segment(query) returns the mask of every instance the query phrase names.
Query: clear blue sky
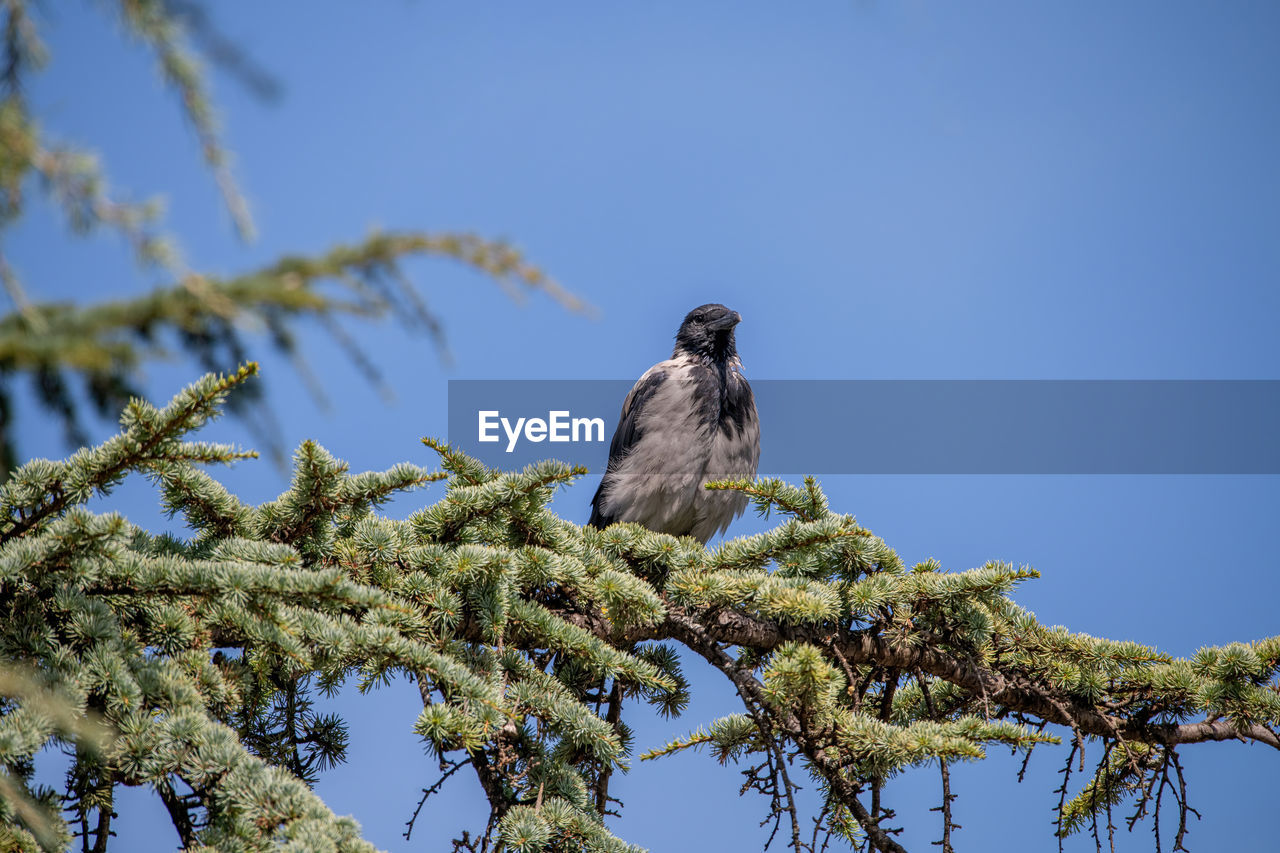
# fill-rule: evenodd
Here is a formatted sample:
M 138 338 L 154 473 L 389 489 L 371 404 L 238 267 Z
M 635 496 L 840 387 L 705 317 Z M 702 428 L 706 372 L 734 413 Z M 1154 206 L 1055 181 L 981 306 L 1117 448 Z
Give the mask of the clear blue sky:
M 45 5 L 42 14 L 53 62 L 29 89 L 49 132 L 98 147 L 115 184 L 139 197 L 162 191 L 191 265 L 226 274 L 385 228 L 465 229 L 512 239 L 559 280 L 599 308 L 597 320 L 569 315 L 543 297 L 518 307 L 482 278 L 444 263 L 414 263 L 409 271 L 446 320 L 456 366 L 442 369 L 430 344 L 387 325 L 355 329 L 399 396 L 387 406 L 319 330 L 309 329 L 303 345 L 336 405 L 324 412 L 309 399 L 286 361 L 264 354 L 265 381 L 289 446 L 313 437 L 359 470 L 432 460 L 417 438 L 444 432 L 447 378 L 632 378 L 668 353 L 677 322 L 691 306 L 717 300 L 742 312 L 739 344 L 750 378 L 1280 378 L 1275 328 L 1280 306 L 1280 97 L 1280 7 L 1272 3 L 842 3 L 446 4 L 424 2 L 217 4 L 215 20 L 284 83 L 283 99 L 264 105 L 220 73 L 212 79 L 262 238 L 249 248 L 238 244 L 188 129 L 145 52 L 121 39 L 99 3 Z M 1016 595 L 1046 622 L 1189 655 L 1199 647 L 1280 632 L 1275 534 L 1280 485 L 1275 477 L 823 477 L 834 507 L 855 514 L 912 562 L 933 556 L 954 570 L 996 559 L 1033 564 L 1045 574 Z M 399 835 L 433 769 L 409 730 L 417 712 L 415 691 L 403 685 L 336 701 L 352 724 L 352 761 L 325 776 L 318 789 L 336 811 L 356 815 L 370 839 L 388 850 L 440 850 L 458 829 L 482 827 L 486 809 L 477 785 L 464 780 L 427 806 L 411 845 Z M 739 776 L 701 755 L 638 766 L 617 787 L 627 807 L 615 830 L 654 851 L 758 849 L 765 802 L 736 796 Z M 1220 744 L 1186 748 L 1192 802 L 1205 818 L 1192 826 L 1192 850 L 1272 850 L 1280 755 L 1259 746 Z M 1004 754 L 955 771 L 960 849 L 1054 849 L 1050 823 L 1063 750 L 1036 754 L 1026 784 L 1014 784 L 1018 763 Z M 136 292 L 147 284 L 114 238 L 70 242 L 58 217 L 35 203 L 4 248 L 36 297 L 89 298 Z M 641 751 L 734 709 L 733 698 L 714 674 L 692 662 L 696 699 L 682 721 L 634 718 Z M 937 837 L 937 772 L 926 768 L 896 780 L 888 791 L 914 851 Z M 158 801 L 126 791 L 118 850 L 168 850 L 177 844 Z M 274 497 L 283 482 L 265 461 L 227 471 L 223 479 L 251 501 Z M 154 494 L 133 482 L 108 503 L 142 525 L 162 525 Z M 194 377 L 186 363 L 151 368 L 148 389 L 161 399 Z M 28 419 L 20 436 L 29 455 L 63 455 L 52 430 Z M 585 521 L 595 480 L 588 478 L 556 499 L 564 516 Z M 1153 849 L 1147 825 L 1120 838 L 1121 850 Z M 251 442 L 241 426 L 223 421 L 207 437 Z M 396 503 L 402 516 L 439 490 Z M 747 518 L 731 534 L 762 529 Z

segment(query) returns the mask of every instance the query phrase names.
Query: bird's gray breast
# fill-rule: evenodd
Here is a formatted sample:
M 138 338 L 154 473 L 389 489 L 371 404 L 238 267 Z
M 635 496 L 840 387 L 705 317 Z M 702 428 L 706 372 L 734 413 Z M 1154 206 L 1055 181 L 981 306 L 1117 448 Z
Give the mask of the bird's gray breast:
M 736 368 L 729 371 L 723 383 L 718 372 L 690 359 L 673 359 L 650 368 L 637 387 L 659 370 L 666 376 L 638 413 L 636 426 L 640 437 L 613 467 L 606 492 L 601 497 L 610 516 L 676 535 L 690 535 L 704 542 L 727 527 L 745 509 L 746 497 L 737 493 L 706 490 L 702 485 L 710 480 L 754 478 L 758 464 L 759 428 L 749 386 Z M 729 397 L 739 407 L 735 414 L 725 413 Z

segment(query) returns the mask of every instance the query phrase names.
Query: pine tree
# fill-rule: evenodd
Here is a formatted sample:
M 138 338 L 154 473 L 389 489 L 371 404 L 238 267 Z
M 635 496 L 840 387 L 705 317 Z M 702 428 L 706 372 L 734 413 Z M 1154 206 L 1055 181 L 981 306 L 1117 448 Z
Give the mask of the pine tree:
M 100 413 L 124 411 L 118 435 L 61 461 L 33 460 L 19 467 L 8 431 L 0 437 L 8 479 L 0 488 L 0 851 L 108 850 L 120 786 L 148 788 L 163 804 L 183 847 L 221 850 L 370 850 L 352 819 L 336 817 L 309 787 L 347 753 L 346 722 L 323 709 L 323 698 L 354 678 L 365 691 L 394 678 L 412 679 L 423 700 L 415 730 L 441 768 L 423 801 L 463 773 L 475 774 L 491 808 L 484 827 L 460 827 L 455 852 L 633 850 L 604 823 L 623 808 L 609 792 L 615 772 L 686 749 L 740 765 L 776 836 L 795 853 L 841 847 L 901 851 L 885 782 L 904 771 L 939 773 L 939 846 L 953 850 L 951 765 L 983 758 L 992 745 L 1022 751 L 1062 744 L 1057 833 L 1091 832 L 1101 848 L 1122 808 L 1182 849 L 1191 808 L 1178 751 L 1183 744 L 1238 739 L 1280 748 L 1280 638 L 1203 649 L 1190 659 L 1043 626 L 1011 597 L 1036 571 L 997 563 L 958 573 L 930 561 L 911 567 L 853 517 L 832 512 L 816 482 L 722 482 L 783 520 L 767 533 L 727 541 L 714 549 L 628 525 L 584 529 L 547 509 L 552 493 L 585 472 L 551 461 L 516 472 L 495 471 L 435 440 L 425 441 L 440 470 L 409 464 L 357 475 L 313 441 L 296 449 L 289 489 L 260 506 L 243 503 L 205 469 L 256 454 L 190 438 L 211 417 L 255 399 L 241 321 L 253 318 L 276 346 L 292 352 L 295 319 L 320 316 L 345 346 L 341 317 L 392 313 L 438 339 L 441 319 L 420 303 L 397 263 L 414 253 L 447 257 L 580 307 L 508 245 L 464 234 L 390 233 L 225 279 L 187 269 L 155 206 L 119 200 L 88 151 L 55 144 L 25 102 L 21 82 L 45 60 L 29 2 L 5 0 L 0 108 L 0 227 L 18 219 L 32 190 L 47 194 L 76 230 L 111 229 L 128 242 L 143 267 L 166 275 L 170 285 L 131 300 L 78 307 L 34 303 L 0 255 L 0 273 L 17 309 L 0 323 L 0 378 L 25 373 L 74 445 L 87 445 L 76 414 L 85 399 Z M 269 95 L 273 82 L 215 31 L 198 3 L 122 0 L 114 5 L 127 31 L 150 48 L 181 104 L 235 224 L 247 238 L 253 225 L 232 175 L 196 56 L 223 63 L 254 90 Z M 736 690 L 742 710 L 638 757 L 626 721 L 643 704 L 679 717 L 692 693 L 680 665 L 690 654 L 706 660 Z M 158 535 L 85 505 L 132 475 L 148 478 L 187 535 Z M 139 399 L 135 370 L 169 341 L 211 372 L 160 409 Z M 60 790 L 35 783 L 36 755 L 48 745 L 65 751 L 71 764 Z M 429 488 L 437 492 L 405 521 L 382 517 L 378 508 L 395 494 Z M 817 814 L 806 814 L 797 792 L 802 783 L 821 792 Z M 0 429 L 12 422 L 12 396 L 0 386 Z M 377 369 L 351 350 L 372 380 Z
M 725 482 L 712 487 L 744 491 L 762 512 L 779 512 L 787 519 L 766 533 L 727 541 L 716 549 L 624 524 L 600 531 L 562 520 L 546 507 L 553 491 L 585 472 L 551 461 L 514 472 L 495 471 L 432 439 L 442 471 L 407 464 L 356 476 L 313 441 L 298 447 L 290 489 L 258 507 L 241 503 L 201 467 L 253 454 L 189 439 L 256 370 L 250 364 L 233 375 L 208 375 L 160 409 L 136 399 L 125 409 L 118 436 L 62 461 L 32 460 L 0 488 L 0 767 L 0 848 L 17 850 L 108 849 L 114 793 L 120 785 L 150 787 L 163 802 L 184 846 L 223 850 L 366 849 L 352 820 L 335 817 L 307 787 L 317 773 L 343 757 L 347 737 L 342 720 L 314 712 L 313 698 L 355 676 L 364 690 L 396 676 L 415 680 L 424 704 L 414 730 L 441 762 L 442 783 L 464 767 L 476 775 L 490 803 L 489 823 L 455 842 L 462 850 L 633 850 L 605 827 L 610 774 L 633 760 L 623 706 L 643 702 L 676 716 L 690 698 L 678 653 L 697 654 L 730 680 L 743 709 L 640 759 L 705 747 L 719 760 L 746 764 L 747 787 L 765 796 L 767 814 L 792 850 L 817 852 L 834 841 L 869 850 L 902 851 L 882 786 L 895 774 L 931 765 L 941 771 L 941 847 L 953 850 L 949 764 L 982 758 L 993 744 L 1029 752 L 1040 744 L 1068 742 L 1057 831 L 1114 832 L 1113 809 L 1126 802 L 1135 816 L 1175 822 L 1174 849 L 1182 848 L 1190 807 L 1178 752 L 1184 743 L 1249 740 L 1280 749 L 1280 637 L 1201 650 L 1192 660 L 1175 659 L 1150 648 L 1046 628 L 1009 597 L 1035 570 L 997 563 L 953 573 L 930 561 L 907 568 L 890 547 L 847 515 L 832 513 L 817 483 Z M 132 473 L 147 476 L 192 532 L 184 538 L 148 534 L 118 515 L 90 513 L 83 505 Z M 33 785 L 33 756 L 51 742 L 73 757 L 62 792 Z M 389 496 L 444 480 L 445 494 L 400 522 L 376 513 Z M 804 815 L 794 794 L 806 776 L 823 792 L 820 814 Z M 1071 778 L 1087 761 L 1093 768 L 1083 783 Z

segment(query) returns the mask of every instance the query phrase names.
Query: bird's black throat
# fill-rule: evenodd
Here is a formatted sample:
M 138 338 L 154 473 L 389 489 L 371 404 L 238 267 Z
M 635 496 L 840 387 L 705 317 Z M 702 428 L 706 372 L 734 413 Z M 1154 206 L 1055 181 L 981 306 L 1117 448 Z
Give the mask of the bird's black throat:
M 742 406 L 734 399 L 737 384 L 733 370 L 739 366 L 736 345 L 735 328 L 741 316 L 723 305 L 713 303 L 701 306 L 689 312 L 677 333 L 674 357 L 688 359 L 709 370 L 696 379 L 702 387 L 698 395 L 702 402 L 703 416 L 714 428 L 723 429 L 731 423 L 740 426 Z
M 685 354 L 692 355 L 705 365 L 715 367 L 723 376 L 730 362 L 737 358 L 737 352 L 733 329 L 710 333 L 710 340 L 703 341 L 695 348 L 687 348 L 683 350 Z M 677 346 L 677 354 L 681 353 L 681 348 Z

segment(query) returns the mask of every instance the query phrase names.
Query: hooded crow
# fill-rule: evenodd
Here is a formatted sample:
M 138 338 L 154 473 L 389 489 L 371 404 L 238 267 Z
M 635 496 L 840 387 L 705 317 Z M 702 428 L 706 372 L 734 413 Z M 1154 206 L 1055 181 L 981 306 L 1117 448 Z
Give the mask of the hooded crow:
M 672 358 L 654 365 L 637 381 L 623 403 L 619 423 L 612 440 L 606 472 L 592 502 L 590 524 L 600 529 L 617 522 L 635 522 L 657 532 L 693 537 L 704 544 L 744 511 L 748 498 L 739 492 L 706 490 L 703 485 L 710 480 L 755 478 L 759 457 L 759 426 L 753 395 L 738 358 L 734 331 L 741 315 L 719 304 L 706 304 L 690 311 L 679 329 Z

